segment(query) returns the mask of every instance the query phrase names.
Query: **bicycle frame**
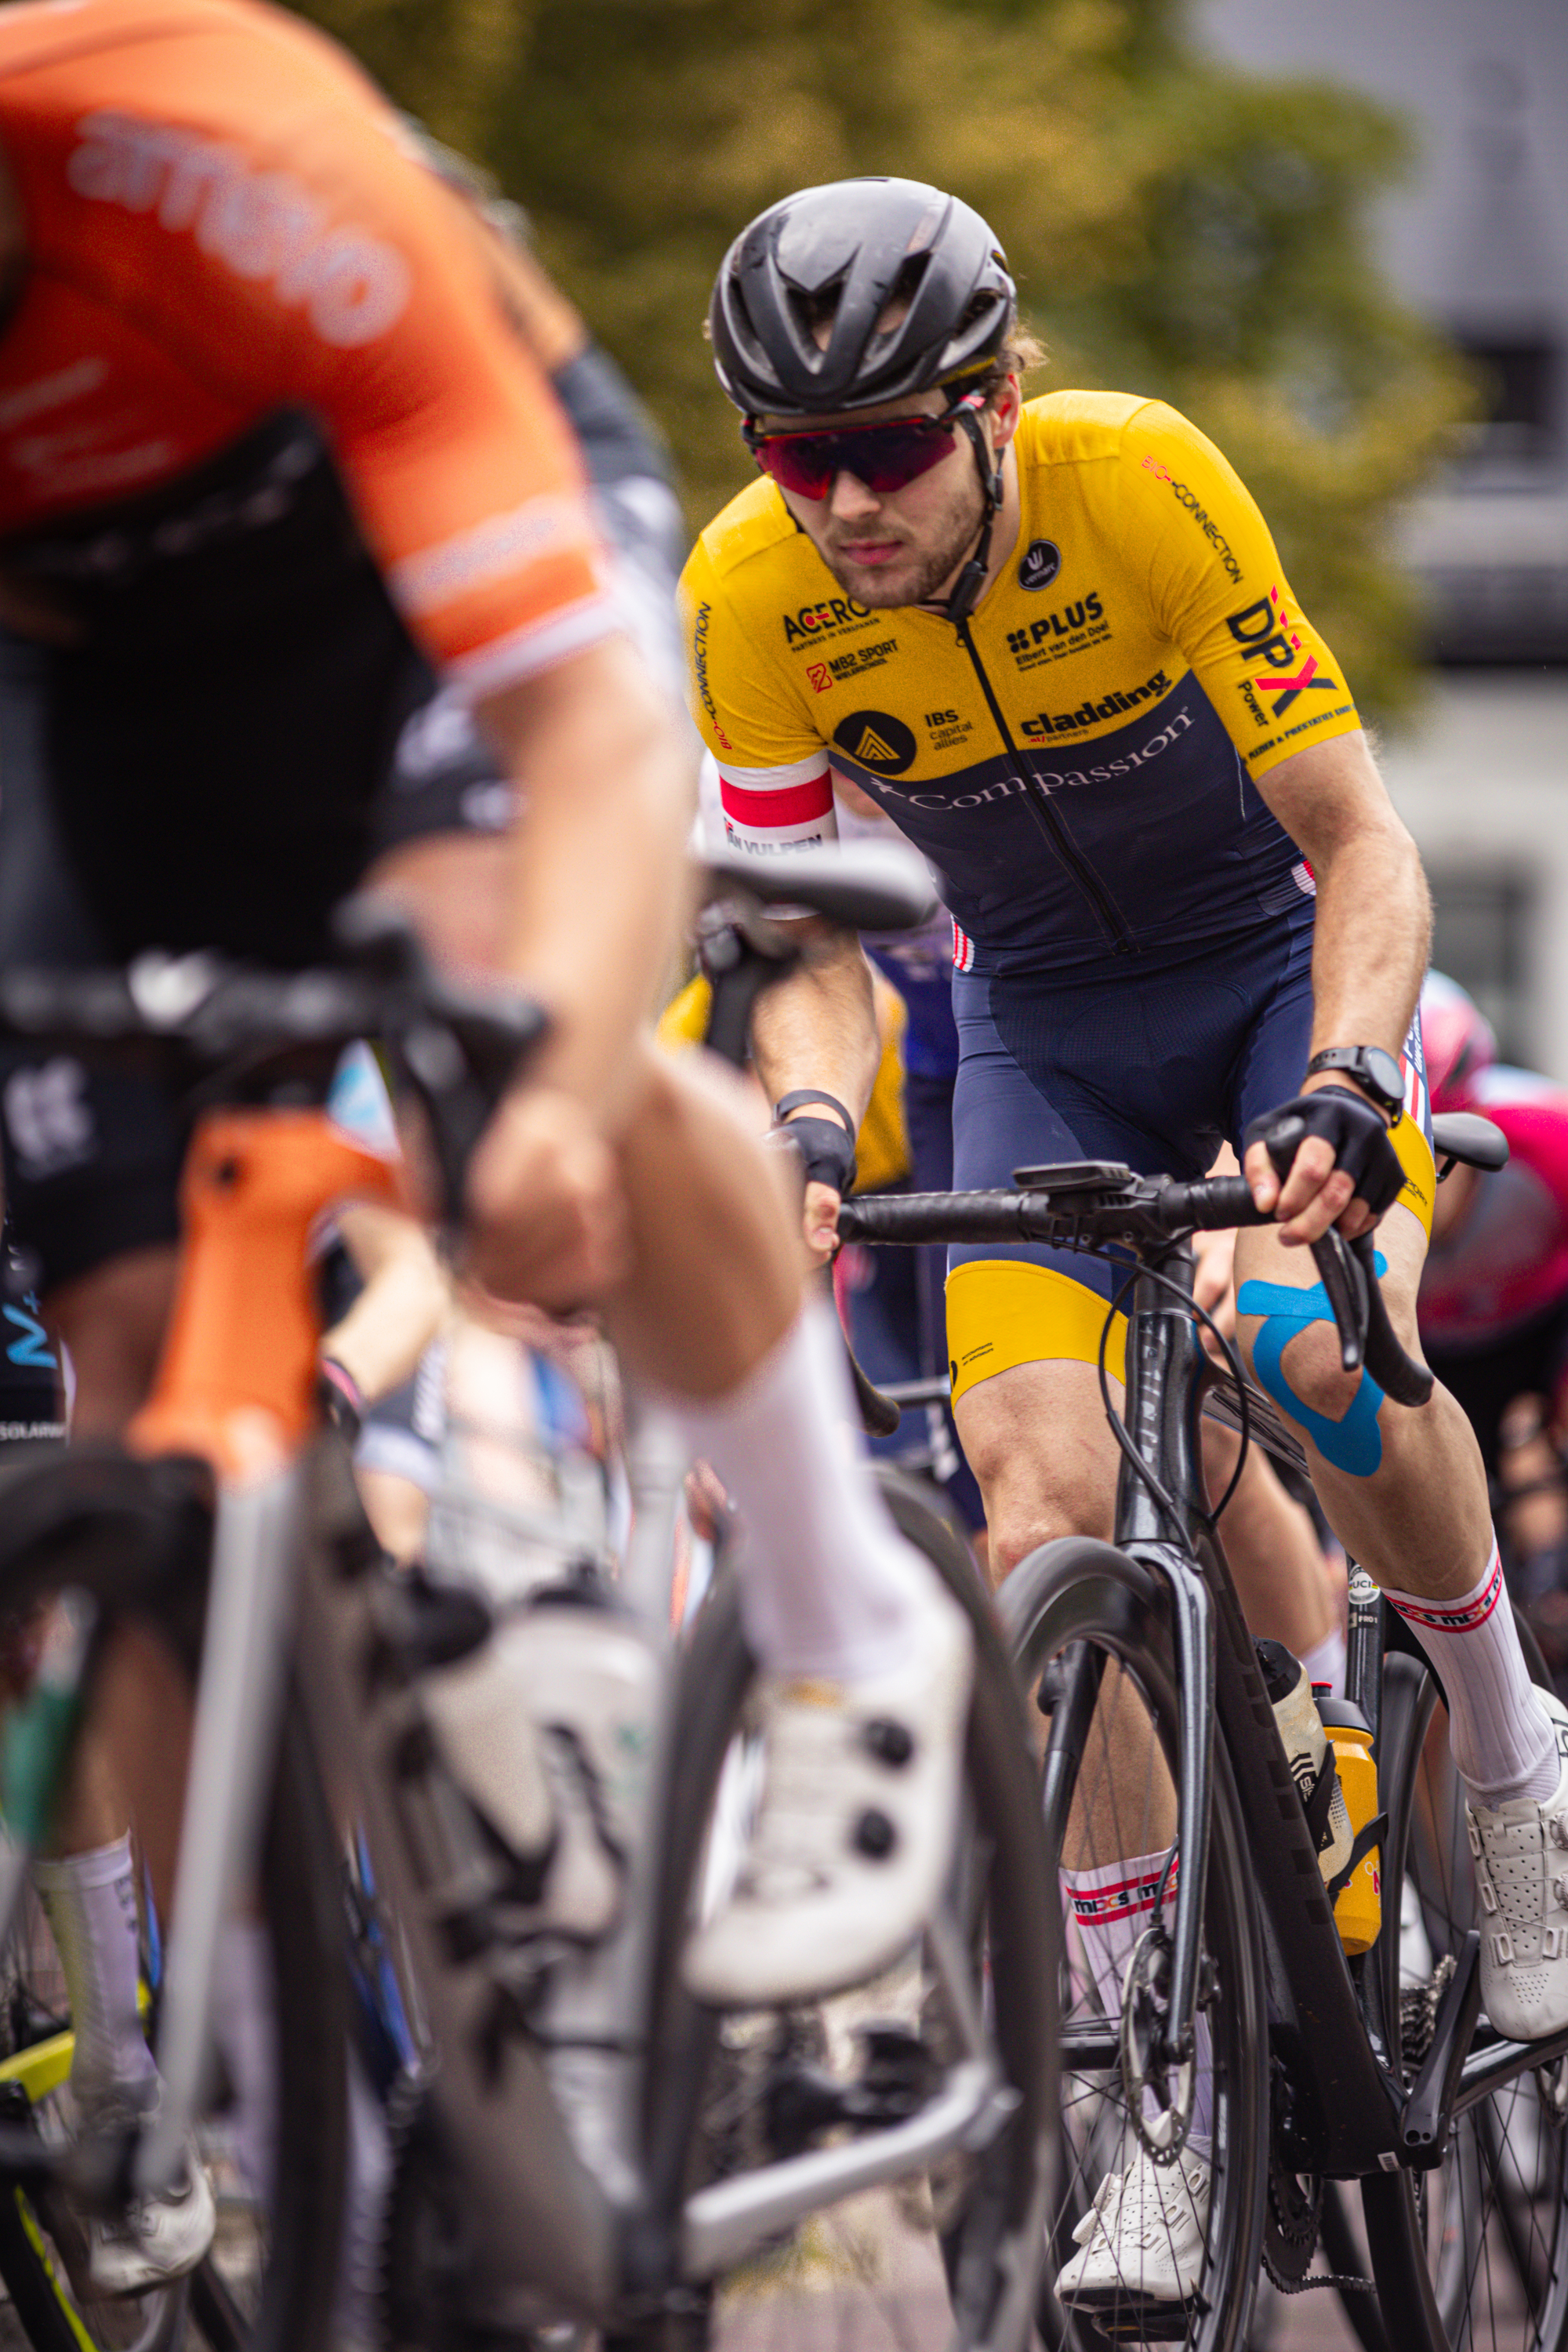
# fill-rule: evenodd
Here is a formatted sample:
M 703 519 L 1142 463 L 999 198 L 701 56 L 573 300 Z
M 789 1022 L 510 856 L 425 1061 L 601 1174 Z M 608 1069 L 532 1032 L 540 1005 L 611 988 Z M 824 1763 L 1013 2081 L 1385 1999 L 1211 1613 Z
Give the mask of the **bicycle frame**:
M 226 1110 L 204 1117 L 187 1156 L 180 1193 L 185 1242 L 171 1323 L 151 1397 L 128 1431 L 129 1449 L 146 1459 L 195 1455 L 210 1464 L 217 1483 L 207 1612 L 169 1932 L 160 2061 L 165 2089 L 157 2122 L 137 2150 L 135 2183 L 145 2190 L 173 2179 L 195 2111 L 210 2032 L 213 1981 L 222 1923 L 253 1861 L 283 1681 L 290 1606 L 289 1576 L 303 1503 L 302 1449 L 314 1423 L 313 1396 L 321 1328 L 310 1268 L 310 1229 L 333 1202 L 353 1192 L 398 1202 L 402 1188 L 392 1165 L 356 1146 L 321 1111 Z
M 1258 1885 L 1277 2049 L 1285 2062 L 1293 2095 L 1292 2131 L 1302 2169 L 1344 2178 L 1399 2165 L 1402 2094 L 1382 2060 L 1337 1933 L 1296 1787 L 1291 1780 L 1223 1551 L 1194 1511 L 1178 1527 L 1128 1460 L 1119 1478 L 1115 1544 L 1150 1571 L 1167 1597 L 1176 1667 L 1180 1751 L 1173 1760 L 1181 1866 L 1174 1904 L 1165 2060 L 1177 2066 L 1191 2055 L 1201 1953 L 1201 1907 L 1213 1772 L 1213 1721 L 1224 1723 Z M 1208 1371 L 1193 1317 L 1165 1286 L 1191 1297 L 1194 1261 L 1190 1242 L 1181 1239 L 1147 1256 L 1134 1282 L 1128 1336 L 1125 1425 L 1173 1499 L 1198 1495 L 1197 1418 Z M 1069 2037 L 1072 2064 L 1121 2066 L 1116 2033 L 1080 2030 Z

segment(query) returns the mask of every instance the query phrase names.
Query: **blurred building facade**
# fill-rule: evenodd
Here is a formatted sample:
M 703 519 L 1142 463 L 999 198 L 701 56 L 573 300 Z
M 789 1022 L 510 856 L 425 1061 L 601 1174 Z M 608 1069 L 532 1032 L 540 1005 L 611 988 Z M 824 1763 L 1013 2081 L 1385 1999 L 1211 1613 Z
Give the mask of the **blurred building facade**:
M 1231 61 L 1264 73 L 1305 73 L 1356 86 L 1406 116 L 1419 143 L 1416 171 L 1383 205 L 1376 226 L 1384 264 L 1405 298 L 1455 337 L 1480 371 L 1489 412 L 1451 474 L 1406 519 L 1405 551 L 1428 593 L 1433 652 L 1442 667 L 1421 727 L 1384 747 L 1388 782 L 1427 860 L 1438 908 L 1435 960 L 1483 1000 L 1509 1053 L 1568 1081 L 1568 6 L 1552 0 L 1319 0 L 1309 9 L 1274 0 L 1195 0 L 1195 29 Z

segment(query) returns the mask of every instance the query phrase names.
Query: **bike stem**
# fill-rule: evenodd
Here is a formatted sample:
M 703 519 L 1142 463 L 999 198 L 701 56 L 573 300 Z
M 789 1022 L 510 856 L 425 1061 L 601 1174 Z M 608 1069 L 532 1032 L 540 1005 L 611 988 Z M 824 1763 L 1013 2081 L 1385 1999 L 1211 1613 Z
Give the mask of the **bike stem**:
M 1118 1485 L 1115 1542 L 1160 1573 L 1171 1591 L 1179 1712 L 1176 1776 L 1178 1871 L 1163 2057 L 1174 2066 L 1190 2063 L 1195 2050 L 1194 2019 L 1199 1992 L 1203 1894 L 1205 1884 L 1216 1695 L 1214 1626 L 1210 1597 L 1192 1546 L 1189 1525 L 1176 1523 L 1131 1461 L 1123 1457 Z M 1164 1283 L 1137 1275 L 1128 1335 L 1125 1423 L 1133 1446 L 1145 1460 L 1157 1465 L 1168 1496 L 1195 1515 L 1202 1475 L 1196 1425 L 1204 1382 L 1204 1359 L 1193 1315 L 1165 1286 L 1169 1282 L 1190 1297 L 1194 1274 L 1192 1244 L 1184 1237 L 1149 1260 Z

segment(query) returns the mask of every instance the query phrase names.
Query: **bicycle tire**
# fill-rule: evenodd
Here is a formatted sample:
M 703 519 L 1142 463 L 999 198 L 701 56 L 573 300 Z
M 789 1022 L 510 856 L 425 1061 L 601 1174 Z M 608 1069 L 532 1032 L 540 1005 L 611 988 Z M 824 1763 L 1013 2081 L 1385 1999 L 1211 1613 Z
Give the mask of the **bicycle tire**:
M 1480 2337 L 1498 2352 L 1559 2352 L 1568 2338 L 1568 2112 L 1555 2111 L 1537 2069 L 1457 2119 L 1442 2165 L 1430 2173 L 1382 2175 L 1363 2183 L 1363 2216 L 1384 2323 L 1394 2352 L 1466 2352 Z M 1400 1991 L 1426 1986 L 1475 1921 L 1475 1896 L 1462 1795 L 1442 1731 L 1435 1678 L 1409 1654 L 1391 1654 L 1385 1663 L 1379 1796 L 1388 1811 L 1384 1928 L 1373 1954 L 1384 2017 L 1398 2020 Z M 1533 1682 L 1550 1689 L 1551 1678 L 1532 1639 L 1522 1643 Z M 1408 2080 L 1415 2054 L 1395 2046 Z
M 1073 2237 L 1103 2174 L 1114 2169 L 1131 2139 L 1120 2070 L 1076 2069 L 1064 2049 L 1061 2175 L 1037 2315 L 1040 2335 L 1054 2352 L 1102 2352 L 1103 2339 L 1183 2343 L 1194 2352 L 1232 2352 L 1244 2342 L 1260 2263 L 1268 2150 L 1268 2038 L 1261 1950 L 1243 1825 L 1223 1737 L 1215 1742 L 1210 1853 L 1204 1908 L 1204 1945 L 1211 1978 L 1205 2008 L 1212 2053 L 1213 2120 L 1210 2200 L 1197 2293 L 1189 2302 L 1166 2304 L 1117 2292 L 1109 2306 L 1075 2312 L 1057 2301 L 1053 2281 L 1075 2250 Z M 1038 1694 L 1046 1671 L 1079 1644 L 1118 1665 L 1173 1771 L 1177 1751 L 1178 1707 L 1173 1652 L 1164 1589 L 1153 1572 L 1108 1544 L 1066 1538 L 1028 1554 L 1000 1587 L 999 1606 L 1027 1693 Z M 1108 1780 L 1085 1776 L 1095 1736 L 1089 1724 L 1075 1759 L 1060 1743 L 1060 1779 L 1047 1829 L 1047 1857 L 1056 1870 L 1073 1803 L 1105 1804 Z M 1105 2044 L 1111 2031 L 1086 1969 L 1074 1969 L 1068 1950 L 1061 2004 L 1064 2025 L 1078 2024 Z M 1131 1723 L 1119 1727 L 1128 1752 L 1147 1736 Z M 1127 1806 L 1114 1798 L 1119 1821 Z
M 35 2352 L 177 2352 L 185 2339 L 187 2282 L 97 2308 L 78 2304 L 53 2239 L 58 2233 L 47 2194 L 14 2182 L 0 2185 L 0 2268 L 16 2318 Z M 30 2130 L 43 2141 L 68 2137 L 72 2120 L 68 2077 L 72 2042 L 63 1977 L 41 1906 L 30 1889 L 23 1892 L 21 1915 L 5 1955 L 3 2006 L 6 2045 L 6 2074 L 0 2084 L 0 2120 Z
M 971 1826 L 963 1852 L 973 1876 L 961 1895 L 972 1922 L 984 1919 L 984 1958 L 973 1942 L 977 1989 L 984 1978 L 994 2043 L 1016 2106 L 983 2155 L 953 2158 L 927 2184 L 933 2203 L 923 2225 L 934 2252 L 921 2295 L 902 2298 L 895 2339 L 1018 2352 L 1029 2335 L 1054 2146 L 1054 1937 L 1026 1724 L 1005 1647 L 968 1550 L 911 1479 L 882 1466 L 877 1479 L 895 1521 L 966 1610 L 975 1633 L 976 1672 L 965 1759 Z M 654 2210 L 674 2210 L 681 2193 L 731 2168 L 745 2128 L 713 2133 L 713 2082 L 733 2060 L 723 2022 L 684 1993 L 679 1966 L 721 1773 L 736 1740 L 754 1669 L 745 1646 L 732 1581 L 724 1581 L 700 1615 L 686 1660 L 670 1817 L 672 1839 L 658 1927 L 656 1993 L 646 2116 Z M 662 2295 L 658 2312 L 608 2334 L 619 2352 L 664 2352 L 724 2336 L 728 2324 L 722 2290 L 714 2314 L 700 2288 Z M 781 2259 L 769 2266 L 740 2323 L 748 2347 L 771 2331 L 789 2342 L 796 2309 Z M 810 2283 L 810 2231 L 797 2291 L 813 2296 L 813 2333 L 844 2325 L 844 2280 Z M 825 2263 L 852 2272 L 858 2254 L 829 2240 Z M 648 2269 L 668 2271 L 668 2249 L 648 2247 Z M 835 2004 L 792 2013 L 799 2032 Z
M 328 2352 L 339 2284 L 346 2134 L 347 1996 L 337 1850 L 301 1706 L 290 1684 L 280 1727 L 273 1794 L 264 1826 L 257 1887 L 274 1965 L 277 2029 L 275 2181 L 253 2276 L 238 2277 L 221 2232 L 177 2305 L 211 2319 L 201 2330 L 211 2352 Z M 86 1591 L 109 1612 L 121 1609 L 163 1646 L 189 1681 L 199 1664 L 206 1540 L 191 1515 L 189 1493 L 168 1509 L 182 1465 L 144 1465 L 96 1452 L 89 1475 L 105 1508 L 98 1525 L 91 1501 L 65 1530 L 13 1561 L 0 1587 L 0 1616 L 22 1612 L 68 1583 Z M 0 2184 L 0 2271 L 37 2352 L 87 2352 L 109 2306 L 78 2304 L 31 2216 Z M 122 1561 L 117 1555 L 115 1512 L 128 1506 L 121 1526 L 142 1549 Z M 174 2352 L 177 2335 L 143 2345 L 140 2352 Z

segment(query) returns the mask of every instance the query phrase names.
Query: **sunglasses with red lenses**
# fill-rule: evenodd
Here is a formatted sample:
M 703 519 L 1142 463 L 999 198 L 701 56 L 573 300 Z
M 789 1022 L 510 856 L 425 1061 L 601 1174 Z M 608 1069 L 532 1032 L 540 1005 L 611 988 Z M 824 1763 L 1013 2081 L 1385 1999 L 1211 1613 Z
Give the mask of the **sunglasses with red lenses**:
M 813 501 L 826 498 L 838 473 L 848 472 L 876 496 L 895 493 L 943 460 L 953 449 L 955 417 L 978 403 L 970 394 L 939 416 L 919 415 L 833 431 L 761 432 L 749 418 L 742 425 L 742 436 L 759 466 L 785 489 Z

